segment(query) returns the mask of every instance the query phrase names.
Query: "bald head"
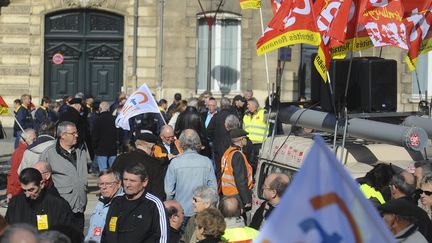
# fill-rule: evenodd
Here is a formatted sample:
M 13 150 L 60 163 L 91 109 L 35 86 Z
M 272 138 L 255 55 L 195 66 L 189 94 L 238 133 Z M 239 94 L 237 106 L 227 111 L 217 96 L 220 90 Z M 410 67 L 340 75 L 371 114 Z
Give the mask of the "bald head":
M 223 197 L 219 205 L 219 209 L 224 217 L 225 218 L 233 218 L 240 217 L 242 213 L 241 206 L 242 206 L 241 203 L 237 197 L 233 196 Z
M 101 102 L 99 106 L 100 112 L 104 112 L 109 111 L 110 105 L 108 102 L 104 101 L 102 102 Z
M 273 174 L 269 174 L 265 180 L 265 184 L 267 184 L 271 190 L 272 190 L 276 191 L 276 195 L 279 197 L 281 197 L 289 183 L 290 183 L 290 177 L 287 175 L 283 173 L 271 173 Z
M 32 166 L 33 168 L 38 170 L 41 174 L 42 175 L 42 179 L 45 181 L 49 180 L 49 177 L 50 179 L 52 173 L 52 169 L 50 165 L 47 161 L 39 161 Z
M 166 200 L 168 201 L 164 201 L 164 204 L 168 218 L 169 218 L 170 226 L 175 229 L 179 230 L 183 222 L 184 218 L 184 211 L 180 203 L 175 200 Z

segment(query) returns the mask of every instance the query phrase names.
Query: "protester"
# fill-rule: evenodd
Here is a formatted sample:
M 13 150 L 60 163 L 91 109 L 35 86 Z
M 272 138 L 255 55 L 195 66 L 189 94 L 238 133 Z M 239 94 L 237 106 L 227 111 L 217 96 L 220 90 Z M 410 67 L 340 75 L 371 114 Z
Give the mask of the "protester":
M 425 210 L 429 217 L 430 218 L 432 218 L 432 175 L 428 174 L 423 177 L 420 183 L 420 203 L 421 208 Z
M 197 226 L 195 231 L 197 240 L 198 243 L 218 243 L 223 242 L 221 238 L 225 230 L 226 226 L 223 216 L 217 209 L 213 208 L 208 208 L 197 214 L 195 221 Z
M 204 123 L 201 119 L 200 114 L 197 109 L 196 104 L 197 106 L 197 100 L 189 100 L 186 110 L 181 113 L 178 117 L 176 123 L 174 127 L 174 133 L 176 137 L 179 137 L 182 132 L 187 129 L 192 129 L 196 131 L 200 138 L 201 144 L 201 148 L 199 151 L 200 154 L 206 156 L 210 158 L 210 147 L 205 128 Z
M 23 223 L 19 223 L 10 226 L 6 229 L 1 239 L 0 243 L 39 243 L 37 237 L 37 231 L 33 226 Z
M 126 100 L 127 97 L 125 92 L 121 91 L 117 93 L 117 97 L 115 101 L 111 105 L 109 109 L 111 113 L 114 113 L 121 104 L 122 102 L 122 100 Z
M 33 143 L 28 146 L 23 155 L 21 164 L 18 169 L 19 174 L 23 169 L 31 167 L 34 163 L 38 162 L 41 155 L 44 150 L 55 143 L 55 124 L 50 121 L 42 122 L 40 125 L 39 135 Z
M 414 175 L 416 179 L 416 192 L 415 192 L 413 197 L 415 201 L 418 201 L 420 198 L 420 190 L 421 192 L 420 185 L 422 178 L 426 175 L 432 175 L 432 162 L 428 160 L 421 160 L 423 161 L 418 161 L 414 163 L 415 171 L 414 170 Z
M 20 194 L 12 198 L 7 210 L 5 218 L 9 224 L 20 223 L 27 223 L 36 227 L 40 231 L 49 229 L 53 226 L 61 224 L 68 225 L 72 223 L 72 213 L 66 201 L 58 197 L 46 192 L 40 172 L 33 168 L 25 168 L 20 174 L 19 178 L 23 192 Z
M 47 161 L 40 161 L 36 163 L 31 166 L 36 169 L 41 173 L 42 177 L 42 182 L 44 185 L 45 190 L 53 195 L 61 197 L 57 189 L 54 185 L 54 183 L 52 179 L 52 169 L 50 165 Z
M 20 106 L 17 107 L 14 113 L 15 113 L 16 120 L 15 120 L 13 128 L 13 135 L 16 139 L 15 138 L 14 149 L 18 147 L 20 139 L 20 135 L 22 131 L 21 129 L 25 130 L 26 129 L 30 128 L 34 128 L 34 122 L 33 118 L 31 114 L 30 106 L 31 102 L 31 96 L 28 94 L 23 94 L 21 97 L 21 102 Z
M 248 101 L 253 98 L 253 91 L 250 89 L 246 90 L 244 93 L 244 97 L 246 101 Z
M 67 107 L 65 112 L 60 113 L 59 119 L 59 123 L 66 121 L 72 122 L 76 127 L 78 134 L 78 143 L 83 144 L 85 143 L 86 127 L 86 121 L 85 119 L 80 113 L 82 109 L 82 99 L 78 98 L 74 98 L 69 101 L 69 106 Z
M 246 144 L 246 137 L 248 133 L 241 129 L 237 128 L 230 131 L 230 136 L 233 144 L 227 149 L 222 157 L 221 164 L 221 170 L 222 174 L 221 179 L 221 191 L 224 196 L 238 196 L 242 204 L 242 209 L 247 210 L 251 209 L 252 204 L 253 171 L 245 155 L 242 151 L 242 149 Z
M 99 171 L 102 171 L 106 169 L 111 167 L 116 157 L 117 153 L 117 142 L 119 141 L 117 129 L 115 125 L 115 119 L 109 111 L 109 102 L 104 101 L 99 104 L 100 115 L 96 118 L 95 123 L 93 127 L 92 134 L 92 140 L 93 146 L 95 153 L 95 159 L 98 165 Z
M 366 198 L 370 200 L 375 206 L 385 203 L 385 190 L 389 190 L 389 184 L 392 177 L 395 173 L 391 165 L 382 163 L 374 166 L 374 168 L 368 172 L 363 178 L 358 178 L 357 181 L 359 182 L 361 191 L 362 191 Z M 387 199 L 389 199 L 390 195 L 389 196 Z M 390 192 L 387 193 L 390 194 Z
M 160 112 L 162 116 L 166 123 L 168 121 L 168 117 L 167 113 L 168 103 L 166 99 L 160 99 L 158 103 L 158 107 Z
M 164 187 L 164 181 L 166 169 L 168 165 L 162 161 L 153 157 L 152 152 L 154 146 L 158 138 L 149 131 L 145 131 L 142 133 L 137 135 L 136 138 L 137 138 L 135 142 L 136 150 L 131 152 L 122 154 L 117 157 L 113 164 L 112 169 L 122 175 L 124 170 L 126 167 L 138 164 L 143 164 L 145 167 L 149 175 L 148 185 L 146 186 L 147 190 L 160 199 L 164 200 L 165 196 Z
M 249 98 L 247 105 L 247 111 L 243 118 L 243 127 L 246 132 L 248 132 L 248 137 L 252 142 L 254 147 L 255 161 L 249 161 L 254 170 L 256 169 L 259 152 L 263 143 L 267 137 L 269 133 L 269 129 L 266 122 L 265 116 L 266 110 L 261 108 L 260 107 L 258 101 L 254 98 Z
M 391 195 L 392 199 L 397 199 L 402 198 L 407 200 L 413 203 L 416 203 L 412 197 L 416 189 L 416 185 L 415 176 L 407 171 L 403 171 L 394 175 L 393 176 L 390 182 L 390 187 Z
M 43 122 L 47 122 L 50 121 L 50 115 L 51 111 L 49 110 L 49 106 L 51 102 L 51 99 L 48 97 L 44 96 L 41 101 L 41 103 L 40 107 L 36 110 L 35 114 L 34 125 L 34 129 L 39 132 L 40 126 Z
M 281 173 L 271 173 L 266 177 L 261 189 L 262 189 L 262 194 L 265 200 L 256 211 L 253 216 L 251 222 L 249 226 L 257 230 L 259 230 L 268 218 L 272 212 L 279 204 L 282 196 L 285 191 L 291 180 L 289 176 L 285 174 Z
M 214 188 L 207 186 L 199 186 L 193 190 L 192 203 L 193 217 L 185 217 L 184 223 L 185 227 L 183 238 L 183 241 L 187 243 L 192 243 L 196 242 L 195 227 L 196 226 L 195 221 L 195 217 L 196 213 L 203 211 L 203 210 L 211 207 L 216 208 L 218 203 L 219 197 L 217 192 Z
M 234 108 L 236 112 L 236 114 L 240 121 L 243 122 L 243 118 L 247 108 L 247 102 L 245 98 L 240 95 L 236 95 L 233 99 L 232 105 Z
M 72 100 L 72 96 L 68 95 L 64 96 L 63 96 L 62 100 L 63 102 L 59 109 L 59 113 L 67 112 L 66 111 L 69 106 L 69 102 Z
M 169 232 L 169 238 L 168 242 L 171 243 L 176 243 L 180 242 L 181 236 L 181 228 L 184 218 L 184 211 L 181 205 L 177 201 L 173 200 L 169 200 L 164 202 L 165 210 L 166 210 L 170 225 Z
M 220 169 L 220 165 L 221 159 L 223 154 L 230 145 L 231 144 L 231 140 L 229 135 L 229 131 L 226 130 L 225 124 L 226 118 L 230 115 L 236 115 L 236 111 L 231 105 L 230 99 L 223 97 L 220 101 L 220 110 L 215 116 L 215 120 L 213 124 L 214 126 L 213 130 L 215 131 L 213 148 L 215 168 L 216 175 L 217 179 L 220 179 L 221 173 Z
M 383 216 L 384 221 L 399 242 L 414 243 L 424 243 L 428 242 L 422 234 L 418 231 L 418 227 L 415 223 L 416 220 L 414 215 L 417 211 L 422 210 L 415 205 L 403 199 L 395 199 L 387 202 L 377 207 Z
M 176 199 L 181 204 L 185 211 L 185 216 L 190 218 L 193 214 L 191 199 L 192 197 L 192 190 L 200 186 L 208 186 L 214 188 L 216 191 L 217 185 L 213 168 L 210 159 L 197 153 L 201 147 L 200 139 L 197 133 L 191 129 L 184 130 L 179 139 L 184 153 L 173 159 L 168 167 L 168 168 L 165 178 L 165 190 L 168 200 Z
M 174 131 L 172 127 L 168 125 L 164 125 L 161 129 L 159 138 L 155 146 L 154 147 L 154 152 L 153 150 L 154 155 L 156 158 L 165 159 L 167 164 L 168 163 L 169 163 L 171 159 L 172 159 L 183 152 L 179 140 L 176 139 L 174 135 Z
M 11 166 L 9 172 L 7 176 L 7 202 L 14 196 L 15 196 L 21 192 L 21 188 L 18 177 L 18 168 L 20 167 L 23 156 L 28 145 L 32 144 L 36 138 L 36 133 L 32 128 L 28 128 L 20 135 L 21 137 L 19 145 L 12 154 L 10 162 Z
M 242 211 L 242 205 L 238 198 L 233 196 L 230 196 L 222 198 L 219 204 L 219 209 L 225 219 L 226 227 L 223 237 L 222 237 L 224 241 L 236 243 L 235 242 L 241 243 L 244 242 L 252 242 L 253 239 L 255 239 L 259 232 L 253 228 L 247 227 L 243 218 L 242 217 L 243 212 Z
M 109 243 L 114 242 L 155 242 L 166 243 L 168 235 L 168 222 L 163 204 L 158 198 L 146 190 L 149 178 L 146 170 L 143 164 L 138 163 L 129 167 L 125 168 L 123 175 L 123 185 L 125 195 L 115 198 L 112 202 L 107 214 L 106 221 L 102 236 L 101 242 L 105 242 Z
M 174 111 L 178 104 L 182 99 L 182 95 L 179 93 L 175 93 L 173 103 L 169 106 L 167 110 L 168 120 L 171 120 L 174 113 L 173 111 Z
M 102 230 L 104 229 L 106 218 L 107 213 L 113 199 L 120 196 L 124 196 L 123 189 L 121 186 L 120 174 L 111 170 L 112 169 L 108 169 L 100 172 L 98 180 L 98 185 L 101 195 L 90 217 L 89 227 L 87 235 L 85 239 L 87 241 L 91 240 L 97 242 L 101 242 Z
M 60 194 L 69 204 L 73 212 L 73 225 L 77 227 L 75 228 L 82 233 L 84 228 L 84 213 L 87 202 L 87 184 L 88 179 L 87 168 L 87 160 L 85 147 L 81 144 L 77 144 L 78 132 L 74 123 L 66 121 L 59 123 L 57 130 L 57 139 L 56 143 L 47 148 L 42 154 L 40 159 L 46 161 L 51 165 L 53 173 L 52 176 L 54 183 Z

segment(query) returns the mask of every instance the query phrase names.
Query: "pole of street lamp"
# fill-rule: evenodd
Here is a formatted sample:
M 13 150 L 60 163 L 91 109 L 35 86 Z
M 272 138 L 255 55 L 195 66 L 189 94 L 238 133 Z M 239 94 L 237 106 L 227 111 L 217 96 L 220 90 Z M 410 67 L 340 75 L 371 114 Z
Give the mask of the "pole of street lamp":
M 209 20 L 208 21 L 208 32 L 209 30 L 208 39 L 208 50 L 207 69 L 207 84 L 206 89 L 207 91 L 211 91 L 211 72 L 212 48 L 212 29 L 213 21 Z

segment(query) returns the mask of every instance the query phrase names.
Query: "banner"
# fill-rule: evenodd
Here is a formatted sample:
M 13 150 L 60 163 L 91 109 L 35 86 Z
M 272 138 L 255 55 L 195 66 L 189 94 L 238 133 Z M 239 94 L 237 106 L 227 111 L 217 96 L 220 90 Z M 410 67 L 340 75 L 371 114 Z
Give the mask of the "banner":
M 335 46 L 339 46 L 344 43 L 350 10 L 352 0 L 317 0 L 314 5 L 314 12 L 318 15 L 316 20 L 318 29 L 321 35 L 322 42 L 321 43 L 316 57 L 314 61 L 314 64 L 325 83 L 327 79 L 326 71 L 330 69 L 331 52 L 331 48 Z
M 152 94 L 146 84 L 144 84 L 128 98 L 123 108 L 119 113 L 116 119 L 116 127 L 120 127 L 126 130 L 130 130 L 129 121 L 130 118 L 140 114 L 147 113 L 158 113 L 160 112 L 156 102 L 153 97 Z
M 273 15 L 277 15 L 276 14 L 278 11 L 281 5 L 284 0 L 271 0 L 271 3 Z
M 261 7 L 261 0 L 240 0 L 240 5 L 241 9 L 260 9 Z
M 257 243 L 300 242 L 343 242 L 382 243 L 397 242 L 373 205 L 365 197 L 359 189 L 359 184 L 355 182 L 327 146 L 321 137 L 315 136 L 315 141 L 303 164 L 284 194 L 280 202 L 261 229 L 261 234 L 252 242 Z
M 364 25 L 374 46 L 376 47 L 393 46 L 406 50 L 408 50 L 407 37 L 407 29 L 403 20 L 404 13 L 401 0 L 366 0 L 359 6 L 363 11 L 359 16 L 359 24 Z
M 9 112 L 8 108 L 9 108 L 7 104 L 4 100 L 2 96 L 0 96 L 0 115 L 4 115 L 9 114 Z
M 335 59 L 343 59 L 349 52 L 354 51 L 359 51 L 373 47 L 373 44 L 369 37 L 368 33 L 364 26 L 358 23 L 359 14 L 360 10 L 360 0 L 352 0 L 351 3 L 350 10 L 348 18 L 348 22 L 346 28 L 345 40 L 343 44 L 338 46 L 334 46 L 331 51 L 332 52 L 331 56 Z
M 321 38 L 316 26 L 315 18 L 312 9 L 312 4 L 311 0 L 294 0 L 290 1 L 283 1 L 279 10 L 268 25 L 262 37 L 261 36 L 256 45 L 258 55 L 261 55 L 265 53 L 285 46 L 302 43 L 317 46 L 321 43 Z
M 405 11 L 404 15 L 405 17 L 404 21 L 408 29 L 408 42 L 409 48 L 406 60 L 408 66 L 410 71 L 414 71 L 416 67 L 417 61 L 418 56 L 430 50 L 432 48 L 424 48 L 428 45 L 422 45 L 423 43 L 427 44 L 431 37 L 429 33 L 432 31 L 430 27 L 432 24 L 432 15 L 429 13 L 432 9 L 432 0 L 421 2 L 403 2 Z

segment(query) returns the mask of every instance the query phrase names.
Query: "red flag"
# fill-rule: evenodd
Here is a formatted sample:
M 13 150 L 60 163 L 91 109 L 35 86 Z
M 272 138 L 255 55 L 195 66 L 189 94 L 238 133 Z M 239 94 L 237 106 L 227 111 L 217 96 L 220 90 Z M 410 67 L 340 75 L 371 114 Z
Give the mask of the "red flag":
M 364 25 L 375 47 L 394 46 L 407 50 L 408 49 L 407 40 L 407 30 L 403 20 L 404 11 L 401 0 L 366 0 L 361 4 L 360 9 L 365 9 L 359 16 L 359 23 Z
M 311 0 L 293 0 L 291 1 L 283 1 L 283 2 L 279 10 L 268 25 L 262 37 L 261 36 L 256 45 L 258 55 L 261 55 L 265 53 L 285 46 L 303 43 L 316 46 L 320 44 L 321 38 L 316 26 L 314 15 L 312 9 L 312 4 Z
M 314 12 L 318 15 L 316 20 L 318 29 L 322 37 L 322 41 L 316 57 L 314 61 L 314 64 L 324 81 L 327 81 L 326 71 L 330 69 L 331 49 L 333 47 L 342 45 L 345 39 L 346 34 L 345 30 L 346 30 L 352 0 L 317 0 L 314 5 Z
M 2 97 L 1 95 L 0 97 L 0 115 L 7 114 L 9 113 L 8 109 L 9 107 Z
M 367 31 L 364 26 L 358 23 L 359 15 L 361 11 L 360 6 L 361 0 L 352 0 L 349 13 L 347 26 L 346 27 L 346 32 L 344 44 L 332 48 L 332 58 L 344 58 L 348 52 L 353 51 L 358 51 L 373 47 L 373 44 L 370 39 Z
M 410 2 L 403 3 L 405 8 L 405 12 L 404 14 L 406 18 L 404 19 L 405 23 L 408 28 L 408 43 L 409 47 L 408 54 L 406 58 L 407 64 L 410 70 L 414 71 L 416 67 L 417 61 L 419 54 L 424 53 L 428 51 L 426 47 L 429 38 L 430 41 L 430 35 L 428 38 L 428 32 L 430 33 L 432 30 L 430 27 L 432 23 L 432 16 L 430 13 L 432 5 L 432 0 L 429 0 L 424 2 L 414 2 L 418 4 Z M 423 42 L 426 45 L 422 45 Z
M 273 15 L 277 15 L 276 14 L 278 11 L 281 5 L 284 0 L 270 0 L 271 2 L 272 9 Z

